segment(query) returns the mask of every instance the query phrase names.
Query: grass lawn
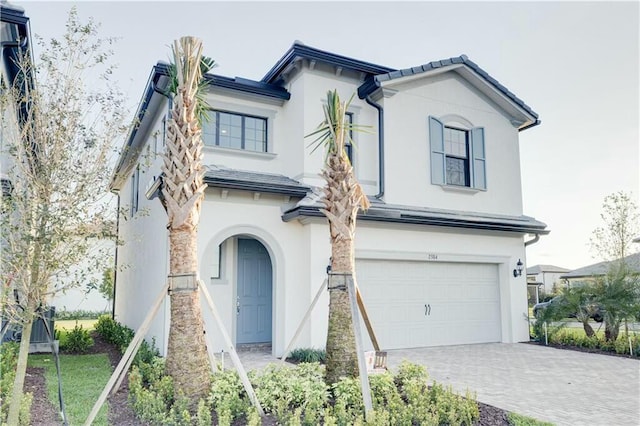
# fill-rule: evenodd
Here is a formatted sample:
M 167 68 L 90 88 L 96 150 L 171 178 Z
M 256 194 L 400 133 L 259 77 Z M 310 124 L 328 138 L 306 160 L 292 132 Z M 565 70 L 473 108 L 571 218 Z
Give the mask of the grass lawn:
M 67 355 L 61 354 L 60 361 L 64 399 L 66 411 L 70 425 L 80 425 L 84 423 L 112 373 L 110 362 L 107 354 L 75 355 Z M 49 399 L 58 410 L 57 376 L 54 357 L 48 353 L 44 355 L 30 355 L 28 365 L 32 367 L 44 367 Z M 107 425 L 107 407 L 105 403 L 101 409 L 93 425 Z
M 55 320 L 55 326 L 56 330 L 73 330 L 76 325 L 82 326 L 84 330 L 93 330 L 98 319 L 81 319 L 79 320 Z
M 516 426 L 553 426 L 553 423 L 544 422 L 529 417 L 514 413 L 508 413 L 508 419 L 511 425 Z

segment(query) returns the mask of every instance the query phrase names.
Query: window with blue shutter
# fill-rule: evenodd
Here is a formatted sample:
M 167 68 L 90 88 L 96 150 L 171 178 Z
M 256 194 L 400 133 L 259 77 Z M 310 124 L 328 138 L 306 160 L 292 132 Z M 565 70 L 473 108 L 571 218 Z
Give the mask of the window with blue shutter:
M 471 165 L 473 172 L 473 187 L 477 189 L 487 190 L 486 179 L 486 166 L 485 153 L 484 132 L 484 128 L 473 128 L 470 132 L 471 137 L 472 157 L 473 161 Z
M 445 184 L 445 164 L 444 141 L 443 135 L 444 133 L 444 126 L 440 121 L 433 117 L 429 117 L 429 127 L 431 151 L 431 179 L 433 184 L 438 184 L 440 185 Z
M 468 130 L 445 125 L 439 120 L 433 117 L 429 117 L 429 129 L 431 156 L 431 180 L 433 184 L 468 187 L 477 189 L 486 190 L 486 163 L 484 137 L 484 129 L 480 127 Z

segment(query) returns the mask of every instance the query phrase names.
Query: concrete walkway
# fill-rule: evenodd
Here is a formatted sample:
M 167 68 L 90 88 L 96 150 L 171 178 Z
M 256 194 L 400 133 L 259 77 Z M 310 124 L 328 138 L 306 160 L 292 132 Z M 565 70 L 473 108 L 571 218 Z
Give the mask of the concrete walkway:
M 471 345 L 427 348 L 388 351 L 388 365 L 395 371 L 403 359 L 427 366 L 431 379 L 440 383 L 452 385 L 459 393 L 468 389 L 476 394 L 479 401 L 511 411 L 560 425 L 619 426 L 640 426 L 640 361 L 632 359 L 550 348 L 527 344 L 496 344 Z

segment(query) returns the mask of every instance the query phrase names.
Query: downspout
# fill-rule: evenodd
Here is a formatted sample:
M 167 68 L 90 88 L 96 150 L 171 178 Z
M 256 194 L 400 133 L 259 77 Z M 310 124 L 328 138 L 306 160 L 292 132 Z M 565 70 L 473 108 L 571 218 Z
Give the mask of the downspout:
M 384 151 L 384 111 L 382 106 L 376 103 L 371 100 L 370 96 L 366 96 L 365 99 L 366 103 L 372 106 L 378 110 L 378 132 L 379 138 L 378 142 L 379 156 L 379 192 L 374 197 L 381 200 L 384 195 L 385 189 L 384 181 L 385 183 Z
M 532 245 L 536 243 L 540 240 L 540 234 L 535 234 L 534 238 L 530 240 L 525 242 L 524 245 L 526 247 L 530 245 Z

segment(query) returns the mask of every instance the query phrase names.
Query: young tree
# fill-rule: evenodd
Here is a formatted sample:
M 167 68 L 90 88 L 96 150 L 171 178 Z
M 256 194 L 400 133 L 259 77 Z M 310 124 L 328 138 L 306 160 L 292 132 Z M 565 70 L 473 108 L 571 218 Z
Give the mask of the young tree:
M 591 284 L 586 285 L 577 287 L 568 287 L 562 290 L 561 314 L 558 319 L 566 318 L 571 315 L 575 315 L 576 319 L 582 323 L 585 334 L 589 337 L 596 335 L 589 321 L 598 313 L 598 305 L 594 299 L 595 290 Z
M 331 265 L 332 274 L 354 275 L 355 270 L 354 249 L 354 242 L 357 213 L 360 208 L 369 208 L 369 202 L 354 174 L 345 147 L 349 140 L 349 133 L 355 127 L 346 120 L 346 112 L 349 104 L 340 101 L 337 91 L 328 91 L 327 96 L 327 103 L 323 108 L 325 117 L 316 130 L 308 136 L 319 135 L 314 141 L 315 149 L 323 145 L 326 151 L 325 162 L 322 174 L 327 183 L 325 187 L 323 202 L 326 208 L 321 211 L 328 217 L 332 250 Z M 345 287 L 335 285 L 330 274 L 329 283 L 329 318 L 326 348 L 326 379 L 329 384 L 336 383 L 342 376 L 353 377 L 358 374 L 357 358 L 348 291 Z
M 103 297 L 111 303 L 113 302 L 114 278 L 115 278 L 114 269 L 113 267 L 109 267 L 103 271 L 102 280 L 98 288 L 98 290 Z
M 114 68 L 110 63 L 112 39 L 98 37 L 98 25 L 91 20 L 81 23 L 76 11 L 71 9 L 63 38 L 47 41 L 37 39 L 41 54 L 36 68 L 29 54 L 23 54 L 17 64 L 20 69 L 15 86 L 2 92 L 3 135 L 2 155 L 9 168 L 3 171 L 11 182 L 11 192 L 3 197 L 0 218 L 2 229 L 1 251 L 2 268 L 1 273 L 3 315 L 22 326 L 23 332 L 8 419 L 8 424 L 16 424 L 23 388 L 32 324 L 41 315 L 42 309 L 58 291 L 82 284 L 85 278 L 93 274 L 90 268 L 104 269 L 102 261 L 110 257 L 94 249 L 96 240 L 113 237 L 112 225 L 116 213 L 107 190 L 115 144 L 126 132 L 124 98 L 109 81 Z
M 640 235 L 640 217 L 638 213 L 638 207 L 632 199 L 630 195 L 621 191 L 609 195 L 604 198 L 602 209 L 601 218 L 603 222 L 603 226 L 597 228 L 593 231 L 590 243 L 592 249 L 594 253 L 605 260 L 617 262 L 623 259 L 632 253 L 633 239 Z
M 173 93 L 173 107 L 169 123 L 163 167 L 165 185 L 163 189 L 169 221 L 170 265 L 170 294 L 171 316 L 166 365 L 167 372 L 173 379 L 177 391 L 182 392 L 194 405 L 208 393 L 210 368 L 204 336 L 204 328 L 197 282 L 198 272 L 197 233 L 202 199 L 206 185 L 203 181 L 202 152 L 203 143 L 200 115 L 203 104 L 202 63 L 202 42 L 195 37 L 183 37 L 173 45 L 175 75 Z

